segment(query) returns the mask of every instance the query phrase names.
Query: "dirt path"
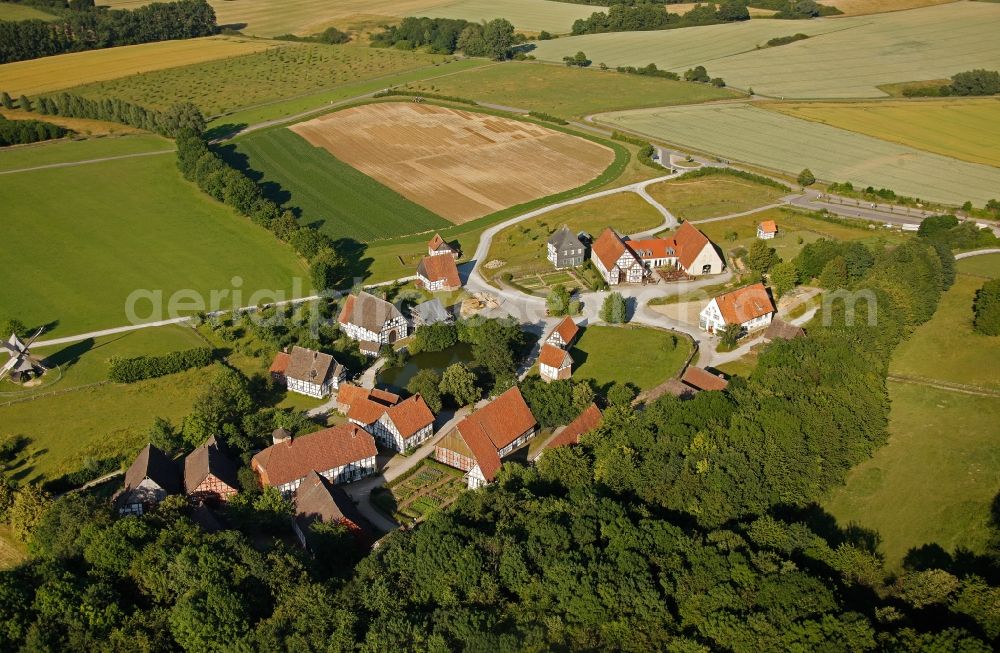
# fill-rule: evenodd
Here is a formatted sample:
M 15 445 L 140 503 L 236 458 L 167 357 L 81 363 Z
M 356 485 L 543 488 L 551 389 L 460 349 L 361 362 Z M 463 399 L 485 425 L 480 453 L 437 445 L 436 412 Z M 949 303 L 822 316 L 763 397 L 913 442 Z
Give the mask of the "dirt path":
M 935 389 L 971 395 L 996 398 L 1000 398 L 1000 391 L 985 388 L 978 386 L 926 378 L 903 375 L 889 374 L 887 380 L 913 385 L 917 385 Z
M 12 170 L 0 171 L 0 175 L 5 175 L 35 171 L 47 169 L 71 167 L 118 160 L 159 155 L 171 153 L 175 152 L 175 149 L 169 149 L 107 157 L 90 159 L 79 161 L 56 163 Z

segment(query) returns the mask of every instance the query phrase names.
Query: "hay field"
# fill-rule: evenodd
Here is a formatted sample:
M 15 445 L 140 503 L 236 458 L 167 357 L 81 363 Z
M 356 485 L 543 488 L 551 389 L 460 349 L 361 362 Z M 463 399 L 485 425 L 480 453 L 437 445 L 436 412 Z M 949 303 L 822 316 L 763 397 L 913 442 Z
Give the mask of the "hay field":
M 37 113 L 18 110 L 10 110 L 0 108 L 0 115 L 10 120 L 41 120 L 70 129 L 78 134 L 90 136 L 119 135 L 144 134 L 142 130 L 118 123 L 97 120 L 48 115 L 42 117 Z
M 136 102 L 145 106 L 166 108 L 183 98 L 196 104 L 209 116 L 282 98 L 288 98 L 362 80 L 378 78 L 396 73 L 431 66 L 445 57 L 396 50 L 313 44 L 291 44 L 247 55 L 205 62 L 95 83 L 73 89 L 77 93 L 94 97 L 116 97 Z
M 597 112 L 646 107 L 686 104 L 736 97 L 734 92 L 705 85 L 599 70 L 521 62 L 510 62 L 500 65 L 491 65 L 454 75 L 408 84 L 407 88 L 475 99 L 479 101 L 550 113 L 565 118 L 580 117 Z
M 276 43 L 238 37 L 214 36 L 202 38 L 152 43 L 65 54 L 0 65 L 0 88 L 14 96 L 22 94 L 31 96 L 94 82 L 113 79 L 141 73 L 241 55 L 276 47 Z
M 795 117 L 822 123 L 966 161 L 1000 167 L 1000 150 L 996 147 L 1000 142 L 1000 99 L 986 98 L 982 99 L 949 99 L 945 100 L 855 103 L 760 103 L 761 107 Z
M 598 176 L 615 158 L 611 148 L 530 123 L 432 105 L 394 102 L 365 105 L 337 112 L 292 126 L 292 131 L 407 198 L 458 224 L 522 203 L 579 186 Z
M 589 35 L 542 42 L 534 53 L 541 59 L 557 61 L 582 49 L 593 61 L 615 65 L 644 65 L 652 61 L 661 67 L 680 72 L 694 65 L 704 64 L 712 76 L 722 77 L 731 86 L 774 97 L 830 99 L 887 96 L 878 86 L 889 83 L 944 78 L 971 68 L 1000 69 L 1000 39 L 996 39 L 996 26 L 1000 20 L 1000 5 L 977 2 L 960 2 L 886 14 L 802 21 L 753 20 L 741 23 L 662 31 Z M 776 48 L 754 49 L 772 37 L 790 35 L 800 31 L 814 37 Z
M 547 30 L 553 32 L 568 33 L 574 20 L 588 16 L 604 7 L 579 5 L 545 0 L 497 0 L 491 3 L 484 0 L 339 0 L 333 3 L 323 0 L 209 0 L 215 10 L 219 24 L 238 26 L 244 33 L 260 36 L 271 36 L 288 33 L 303 34 L 317 33 L 330 24 L 344 25 L 355 19 L 383 17 L 388 21 L 406 16 L 429 16 L 466 19 L 472 21 L 501 17 L 507 18 L 518 28 L 529 31 Z M 129 9 L 148 4 L 150 0 L 99 0 L 96 4 Z
M 12 22 L 28 20 L 42 20 L 46 21 L 55 20 L 55 16 L 42 10 L 30 6 L 9 2 L 0 2 L 0 21 L 8 21 Z
M 951 3 L 957 0 L 819 0 L 820 4 L 835 7 L 842 11 L 845 16 L 865 15 L 899 11 Z
M 966 162 L 811 121 L 802 120 L 756 107 L 748 103 L 726 103 L 621 112 L 601 115 L 598 120 L 607 125 L 628 129 L 677 145 L 715 154 L 731 160 L 795 174 L 807 167 L 822 181 L 850 181 L 856 185 L 889 188 L 900 194 L 946 204 L 961 204 L 969 199 L 978 206 L 996 196 L 1000 183 L 1000 168 Z

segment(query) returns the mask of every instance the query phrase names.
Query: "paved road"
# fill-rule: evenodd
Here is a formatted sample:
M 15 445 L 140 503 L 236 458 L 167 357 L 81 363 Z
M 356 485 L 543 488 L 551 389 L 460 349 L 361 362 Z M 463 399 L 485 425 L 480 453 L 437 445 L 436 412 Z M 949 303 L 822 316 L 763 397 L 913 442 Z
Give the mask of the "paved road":
M 996 254 L 1000 254 L 1000 248 L 990 248 L 986 249 L 974 250 L 960 253 L 955 255 L 956 260 L 964 259 L 982 255 Z

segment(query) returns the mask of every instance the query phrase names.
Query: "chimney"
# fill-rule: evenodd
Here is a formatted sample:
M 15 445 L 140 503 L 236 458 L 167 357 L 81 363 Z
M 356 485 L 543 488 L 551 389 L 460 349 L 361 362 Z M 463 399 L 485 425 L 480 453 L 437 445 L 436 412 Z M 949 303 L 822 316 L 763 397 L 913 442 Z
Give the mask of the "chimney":
M 287 442 L 291 443 L 292 437 L 291 432 L 284 428 L 277 428 L 272 432 L 272 436 L 273 444 L 279 444 L 283 442 Z

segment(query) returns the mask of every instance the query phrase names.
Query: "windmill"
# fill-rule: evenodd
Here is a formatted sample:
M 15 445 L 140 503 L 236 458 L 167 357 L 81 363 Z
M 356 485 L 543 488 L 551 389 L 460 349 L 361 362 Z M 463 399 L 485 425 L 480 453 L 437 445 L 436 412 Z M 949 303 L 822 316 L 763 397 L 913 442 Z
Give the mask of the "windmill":
M 29 347 L 44 330 L 40 328 L 34 335 L 29 338 L 27 343 L 22 342 L 16 333 L 12 334 L 8 341 L 0 344 L 10 354 L 10 359 L 0 369 L 0 378 L 9 371 L 11 379 L 15 382 L 23 382 L 41 375 L 46 369 L 39 360 L 30 354 Z

